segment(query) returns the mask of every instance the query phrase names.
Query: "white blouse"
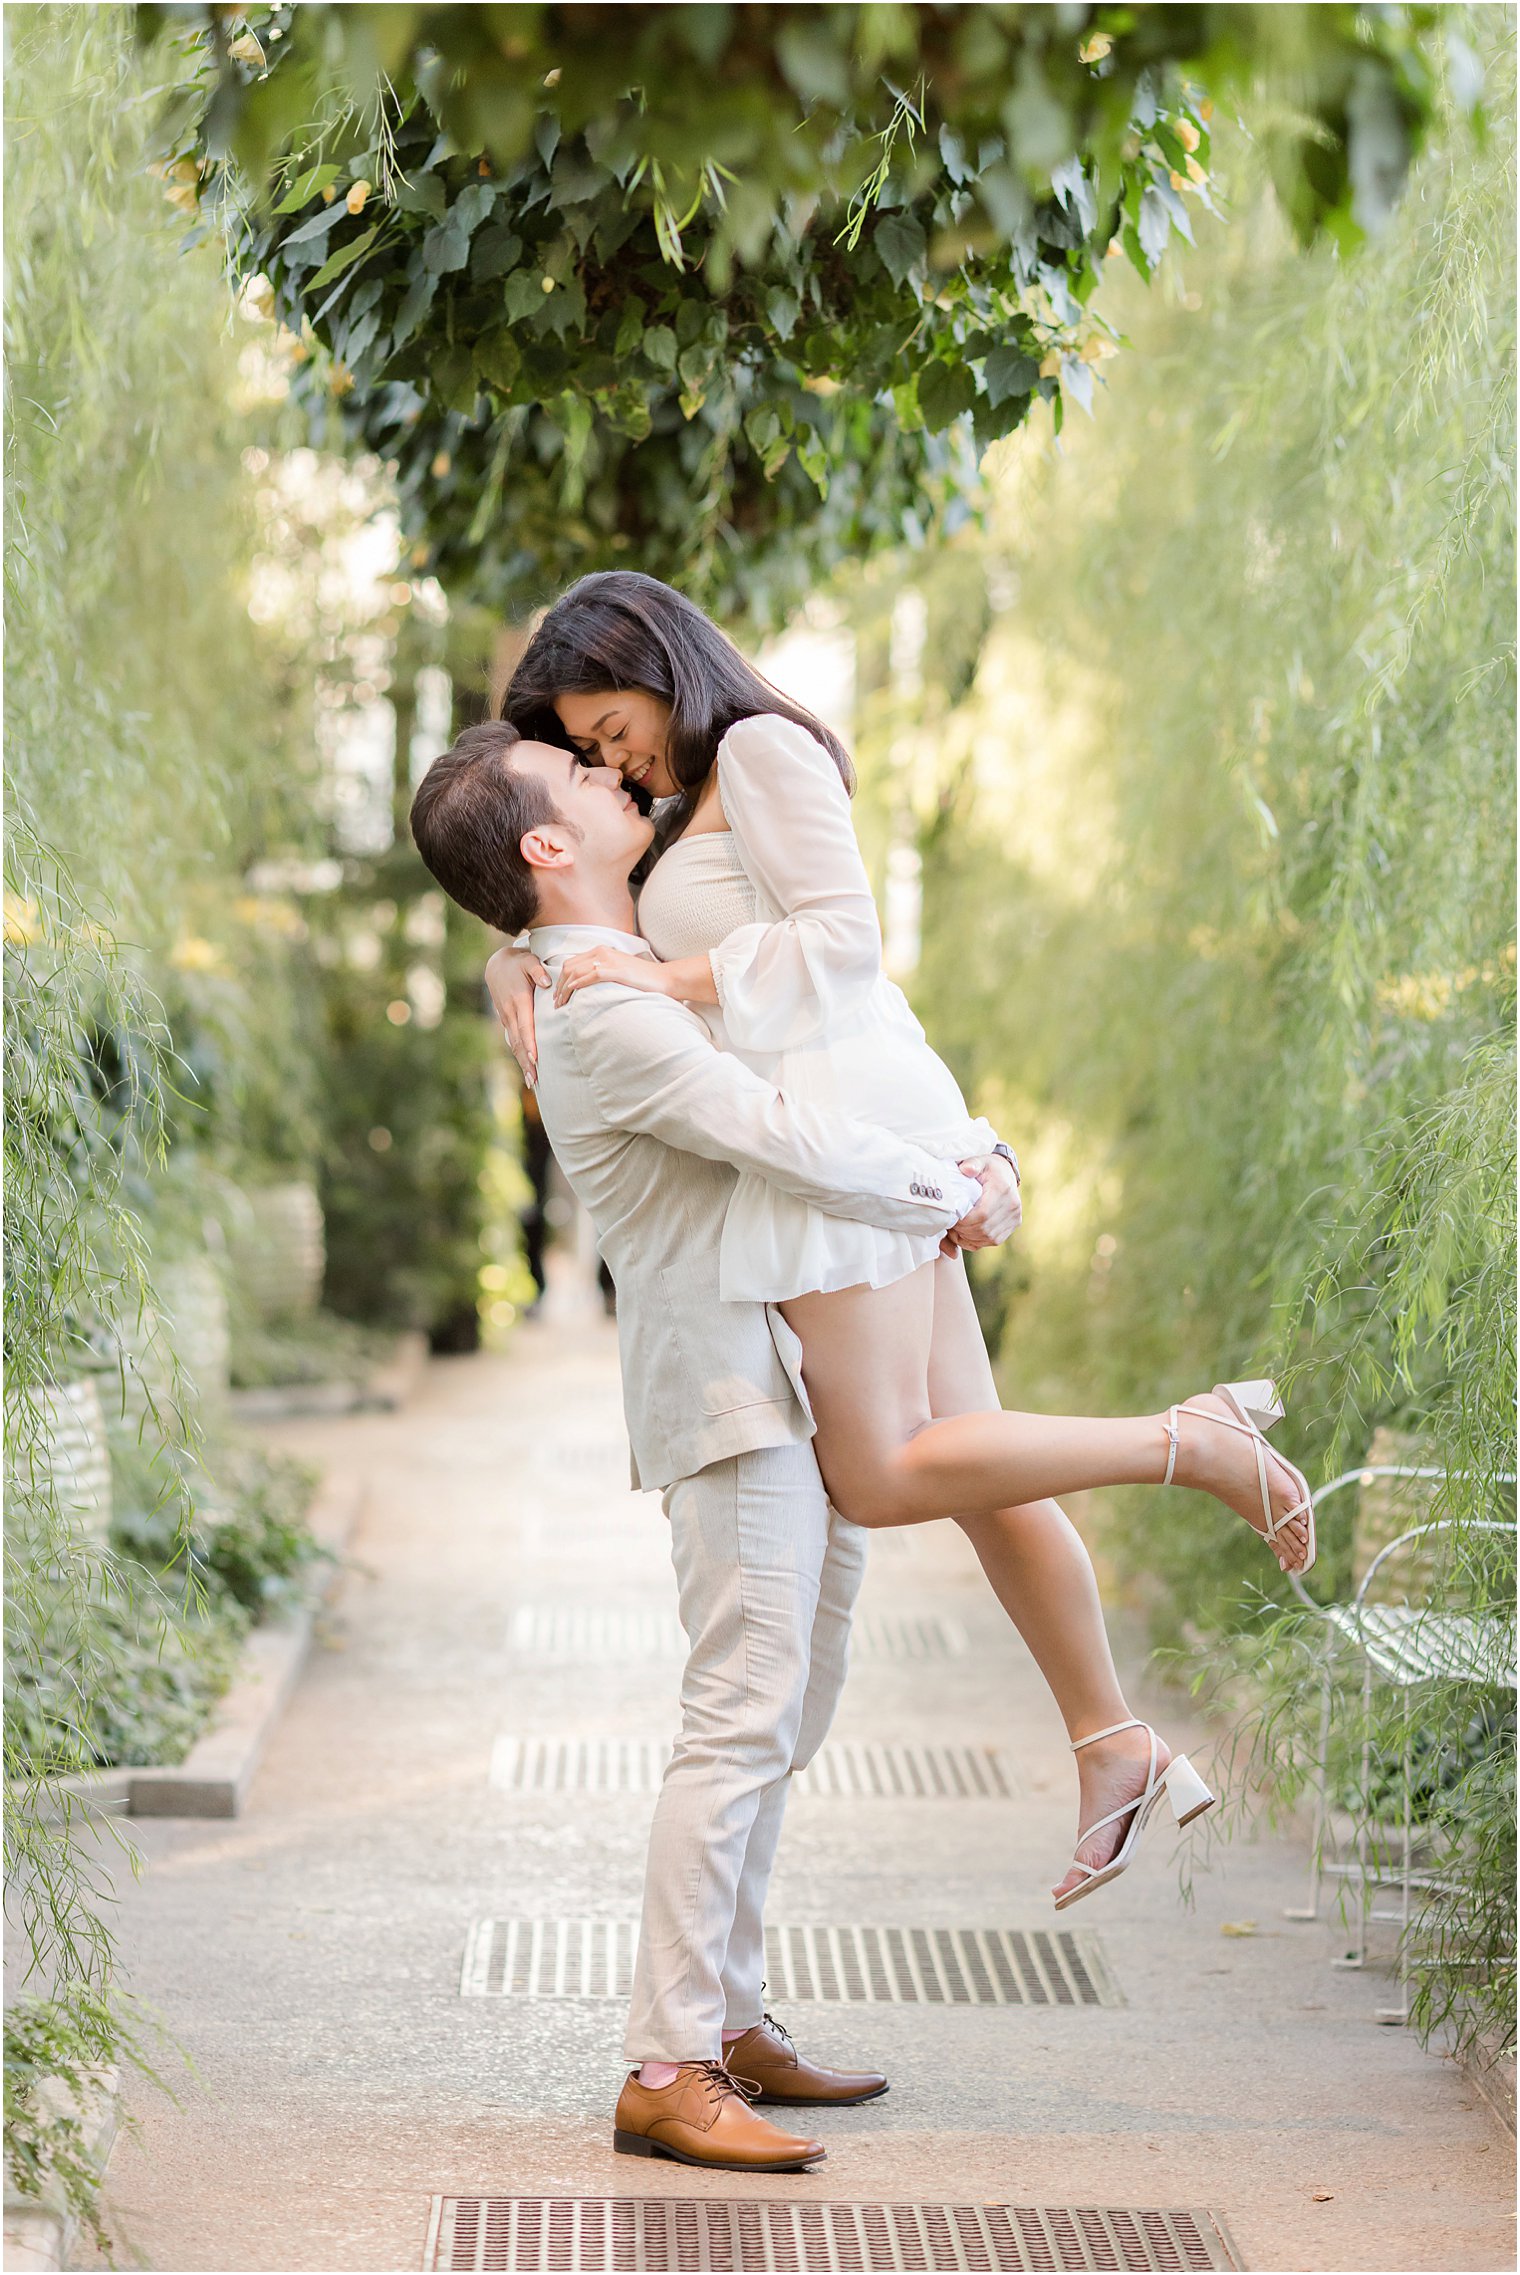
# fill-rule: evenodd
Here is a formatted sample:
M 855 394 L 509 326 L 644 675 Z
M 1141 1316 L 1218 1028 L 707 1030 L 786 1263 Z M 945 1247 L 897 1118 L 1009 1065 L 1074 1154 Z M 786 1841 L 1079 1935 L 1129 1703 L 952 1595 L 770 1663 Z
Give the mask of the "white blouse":
M 770 917 L 732 932 L 710 954 L 727 1036 L 743 1050 L 776 1051 L 806 1043 L 827 1030 L 834 1016 L 855 1011 L 882 974 L 882 945 L 877 911 L 853 827 L 848 793 L 833 758 L 807 730 L 776 714 L 739 721 L 724 738 L 717 753 L 718 794 L 745 871 Z
M 740 721 L 724 738 L 717 756 L 718 788 L 728 830 L 692 833 L 676 840 L 655 865 L 639 897 L 639 928 L 662 961 L 709 953 L 720 1007 L 704 1014 L 714 1036 L 794 1100 L 833 1108 L 911 1138 L 948 1163 L 987 1151 L 995 1139 L 987 1122 L 971 1118 L 954 1079 L 932 1049 L 904 996 L 882 971 L 879 927 L 842 780 L 829 753 L 805 730 L 776 715 Z M 936 1255 L 938 1241 L 830 1218 L 754 1175 L 744 1174 L 733 1197 L 722 1239 L 720 1285 L 724 1300 L 780 1301 L 812 1291 L 889 1284 Z

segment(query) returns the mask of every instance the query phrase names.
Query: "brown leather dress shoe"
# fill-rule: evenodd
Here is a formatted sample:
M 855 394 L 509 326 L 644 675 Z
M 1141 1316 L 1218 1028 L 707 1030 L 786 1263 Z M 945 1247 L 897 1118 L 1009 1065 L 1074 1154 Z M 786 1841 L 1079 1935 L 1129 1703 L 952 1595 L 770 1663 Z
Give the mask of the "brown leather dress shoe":
M 874 2098 L 888 2090 L 888 2080 L 879 2074 L 842 2072 L 809 2062 L 801 2057 L 788 2033 L 767 2013 L 761 2023 L 725 2048 L 724 2065 L 740 2083 L 755 2090 L 757 2099 L 766 2103 L 850 2105 Z
M 619 2153 L 664 2157 L 691 2165 L 743 2171 L 801 2171 L 825 2156 L 823 2143 L 786 2134 L 748 2108 L 749 2095 L 721 2063 L 701 2062 L 680 2065 L 676 2078 L 662 2088 L 645 2088 L 635 2071 L 629 2075 L 620 2094 L 615 2115 L 614 2147 Z

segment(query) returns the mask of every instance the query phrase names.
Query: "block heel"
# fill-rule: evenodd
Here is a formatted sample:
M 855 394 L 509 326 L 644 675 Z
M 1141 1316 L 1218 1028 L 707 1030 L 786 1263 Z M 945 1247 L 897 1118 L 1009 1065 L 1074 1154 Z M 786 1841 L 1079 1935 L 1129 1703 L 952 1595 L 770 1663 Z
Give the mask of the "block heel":
M 1177 1825 L 1181 1829 L 1216 1804 L 1216 1797 L 1185 1755 L 1178 1755 L 1173 1758 L 1161 1779 Z
M 1131 1728 L 1146 1730 L 1149 1740 L 1149 1761 L 1145 1783 L 1138 1796 L 1108 1813 L 1080 1832 L 1078 1848 L 1107 1826 L 1129 1820 L 1115 1855 L 1102 1867 L 1089 1866 L 1074 1854 L 1072 1867 L 1086 1876 L 1076 1887 L 1054 1897 L 1055 1909 L 1062 1910 L 1120 1876 L 1133 1859 L 1141 1837 L 1165 1795 L 1180 1829 L 1214 1806 L 1216 1797 L 1184 1754 L 1174 1757 L 1165 1770 L 1158 1770 L 1159 1747 L 1156 1731 L 1136 1717 L 1073 1742 L 1074 1752 Z

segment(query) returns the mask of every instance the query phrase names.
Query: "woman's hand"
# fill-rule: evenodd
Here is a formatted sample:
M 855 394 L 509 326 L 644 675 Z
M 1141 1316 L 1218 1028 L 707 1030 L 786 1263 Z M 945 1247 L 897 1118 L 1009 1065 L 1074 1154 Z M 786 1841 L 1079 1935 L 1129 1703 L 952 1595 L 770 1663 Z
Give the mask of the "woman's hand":
M 600 946 L 565 959 L 554 999 L 561 1006 L 580 988 L 609 981 L 645 992 L 663 994 L 689 1004 L 715 1004 L 718 998 L 710 960 L 706 955 L 662 962 L 608 946 Z
M 492 1003 L 526 1083 L 531 1087 L 536 1083 L 537 1073 L 534 992 L 551 984 L 549 973 L 540 960 L 528 950 L 506 946 L 496 951 L 488 961 L 485 976 Z
M 586 987 L 609 982 L 645 992 L 669 994 L 668 968 L 650 956 L 642 956 L 606 945 L 600 945 L 566 958 L 553 996 L 556 1006 L 563 1006 L 575 992 Z

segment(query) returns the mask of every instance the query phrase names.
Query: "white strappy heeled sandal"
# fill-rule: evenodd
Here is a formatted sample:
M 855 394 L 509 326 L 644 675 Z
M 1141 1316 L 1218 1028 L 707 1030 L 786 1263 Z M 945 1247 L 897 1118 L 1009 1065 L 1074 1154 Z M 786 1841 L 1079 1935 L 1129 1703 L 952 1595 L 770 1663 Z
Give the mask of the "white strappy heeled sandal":
M 1135 1717 L 1073 1742 L 1073 1753 L 1132 1727 L 1146 1730 L 1150 1743 L 1146 1783 L 1138 1796 L 1098 1819 L 1079 1834 L 1078 1849 L 1105 1827 L 1130 1816 L 1131 1822 L 1115 1855 L 1104 1866 L 1088 1866 L 1074 1853 L 1072 1867 L 1088 1876 L 1074 1888 L 1054 1896 L 1055 1909 L 1064 1909 L 1121 1875 L 1131 1862 L 1143 1832 L 1165 1794 L 1180 1829 L 1215 1805 L 1216 1797 L 1184 1754 L 1175 1755 L 1158 1775 L 1158 1738 L 1153 1728 Z
M 1263 1378 L 1244 1382 L 1215 1385 L 1213 1393 L 1232 1408 L 1232 1416 L 1221 1415 L 1189 1401 L 1169 1408 L 1165 1423 L 1170 1447 L 1162 1485 L 1171 1484 L 1175 1472 L 1179 1434 L 1179 1415 L 1186 1414 L 1234 1431 L 1255 1441 L 1254 1447 L 1264 1523 L 1263 1538 L 1274 1551 L 1277 1537 L 1292 1520 L 1302 1517 L 1306 1520 L 1307 1542 L 1305 1560 L 1293 1569 L 1302 1577 L 1315 1563 L 1317 1550 L 1311 1492 L 1306 1479 L 1290 1462 L 1267 1446 L 1264 1434 L 1283 1418 L 1284 1410 L 1273 1381 Z M 1275 1461 L 1296 1484 L 1299 1498 L 1282 1516 L 1274 1514 L 1268 1481 L 1268 1463 Z

